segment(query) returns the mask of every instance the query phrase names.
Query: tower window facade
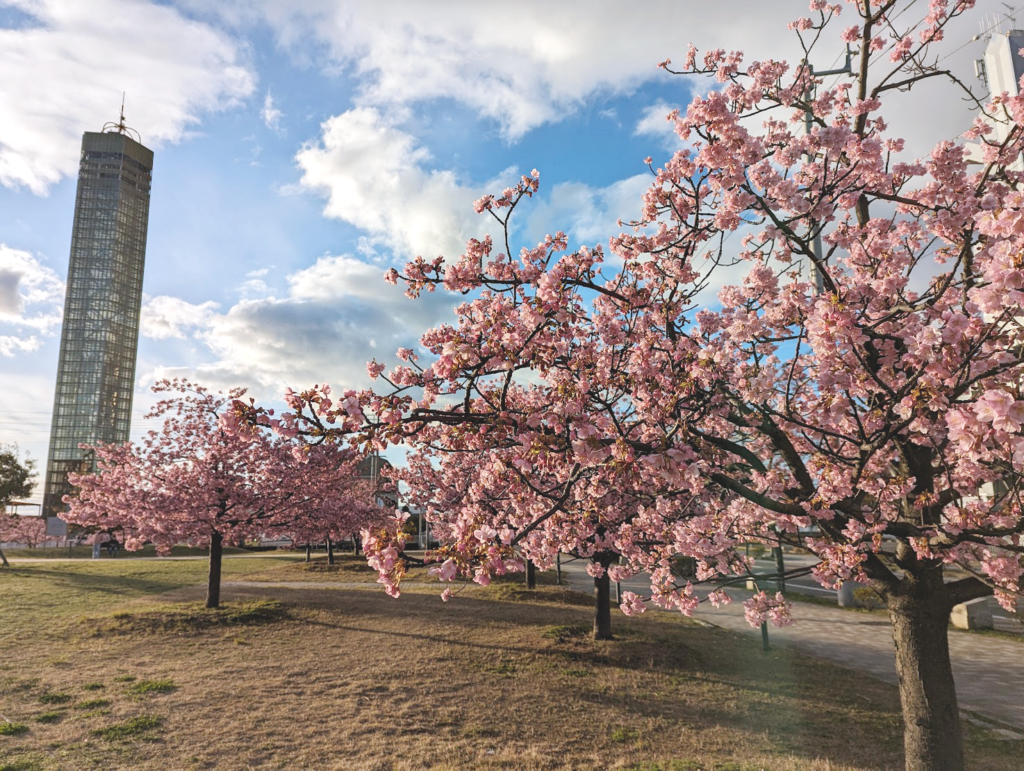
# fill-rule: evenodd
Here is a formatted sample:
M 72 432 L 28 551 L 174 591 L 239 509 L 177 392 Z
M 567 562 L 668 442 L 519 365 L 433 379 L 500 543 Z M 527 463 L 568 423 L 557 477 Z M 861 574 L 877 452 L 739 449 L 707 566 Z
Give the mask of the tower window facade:
M 66 479 L 69 472 L 94 471 L 94 460 L 78 445 L 129 441 L 138 341 L 153 162 L 153 152 L 123 132 L 86 132 L 83 138 L 74 217 L 55 397 L 44 487 L 43 512 L 51 517 L 67 508 L 61 499 L 72 490 Z

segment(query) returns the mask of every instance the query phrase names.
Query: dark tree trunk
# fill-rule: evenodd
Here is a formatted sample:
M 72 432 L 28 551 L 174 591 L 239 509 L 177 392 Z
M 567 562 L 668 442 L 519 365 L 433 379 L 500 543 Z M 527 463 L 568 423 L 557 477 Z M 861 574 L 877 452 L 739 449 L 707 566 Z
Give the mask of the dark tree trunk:
M 358 556 L 360 552 L 360 543 L 358 534 L 354 535 L 353 534 L 354 551 L 354 555 Z
M 526 560 L 525 567 L 525 578 L 526 588 L 531 590 L 536 589 L 536 569 L 534 563 L 530 560 Z
M 777 591 L 784 593 L 786 592 L 785 569 L 784 557 L 781 545 L 774 548 L 773 550 L 776 563 L 776 570 L 778 575 L 777 584 Z
M 593 632 L 595 640 L 608 640 L 613 639 L 611 628 L 610 603 L 610 580 L 606 570 L 600 577 L 594 578 L 595 612 Z
M 211 537 L 209 552 L 209 566 L 208 587 L 206 603 L 206 608 L 214 609 L 219 608 L 221 579 L 222 555 L 222 536 L 215 531 Z
M 333 546 L 333 542 L 329 536 L 326 541 L 328 557 L 328 565 L 332 567 L 335 563 L 334 553 Z
M 307 543 L 305 547 L 305 562 L 310 564 L 311 560 L 312 548 L 311 544 Z
M 906 575 L 886 599 L 892 627 L 904 725 L 905 766 L 908 771 L 964 771 L 963 741 L 957 699 L 950 661 L 947 631 L 952 604 L 939 571 L 931 571 L 928 575 L 921 577 Z
M 0 562 L 1 560 L 4 567 L 11 567 L 8 560 L 2 549 L 0 549 Z

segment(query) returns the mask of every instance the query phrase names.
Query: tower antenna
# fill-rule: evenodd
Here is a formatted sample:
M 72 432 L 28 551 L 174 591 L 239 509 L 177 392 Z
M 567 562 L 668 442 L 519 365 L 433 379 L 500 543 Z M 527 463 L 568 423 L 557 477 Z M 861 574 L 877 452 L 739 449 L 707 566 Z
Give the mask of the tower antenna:
M 108 122 L 102 126 L 102 132 L 116 132 L 128 136 L 136 141 L 141 143 L 141 139 L 139 133 L 134 129 L 126 125 L 124 112 L 125 92 L 122 92 L 122 101 L 120 113 L 120 119 L 118 123 Z

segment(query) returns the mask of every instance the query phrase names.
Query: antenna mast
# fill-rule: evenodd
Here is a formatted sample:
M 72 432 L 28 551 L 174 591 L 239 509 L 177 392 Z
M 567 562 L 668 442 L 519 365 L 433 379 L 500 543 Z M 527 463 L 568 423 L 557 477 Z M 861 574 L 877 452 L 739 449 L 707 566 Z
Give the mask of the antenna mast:
M 102 132 L 119 133 L 128 136 L 136 141 L 141 143 L 141 139 L 139 133 L 134 129 L 126 125 L 124 112 L 125 92 L 122 92 L 122 101 L 120 113 L 120 119 L 118 123 L 108 122 L 102 126 Z

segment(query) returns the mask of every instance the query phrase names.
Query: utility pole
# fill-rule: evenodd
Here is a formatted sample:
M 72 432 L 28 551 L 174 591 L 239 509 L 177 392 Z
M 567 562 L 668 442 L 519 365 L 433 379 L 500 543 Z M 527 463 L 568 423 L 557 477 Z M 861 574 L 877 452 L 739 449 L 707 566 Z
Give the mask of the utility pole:
M 816 264 L 824 260 L 824 251 L 821 236 L 821 224 L 813 223 L 812 252 L 814 256 L 810 266 L 815 284 L 815 295 L 819 295 L 824 291 L 823 268 Z M 852 74 L 852 53 L 847 43 L 845 64 L 840 68 L 817 72 L 806 58 L 802 63 L 812 78 L 848 74 Z M 806 136 L 810 136 L 813 123 L 813 118 L 810 105 L 814 97 L 814 83 L 809 83 L 804 95 L 805 101 L 804 120 Z M 775 549 L 776 566 L 779 575 L 778 582 L 778 591 L 785 593 L 785 570 L 781 539 Z M 852 589 L 843 594 L 841 587 L 838 596 L 839 604 L 843 605 L 847 594 L 852 594 Z M 809 163 L 814 159 L 809 153 L 804 156 Z
M 814 67 L 805 59 L 802 64 L 813 78 L 845 74 L 852 74 L 852 52 L 847 44 L 845 62 L 842 68 L 820 71 L 815 71 Z M 814 97 L 813 88 L 813 82 L 807 88 L 804 95 L 805 101 L 804 117 L 805 130 L 807 137 L 811 134 L 813 119 L 810 104 Z M 814 255 L 817 260 L 823 259 L 823 247 L 820 234 L 821 230 L 820 225 L 814 225 L 812 249 Z M 823 290 L 823 274 L 812 261 L 811 269 L 815 283 L 815 293 L 820 295 Z M 804 157 L 809 161 L 814 159 L 807 153 Z

